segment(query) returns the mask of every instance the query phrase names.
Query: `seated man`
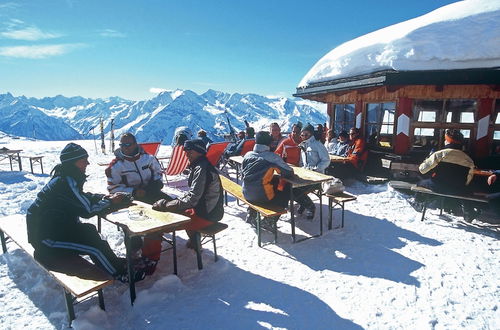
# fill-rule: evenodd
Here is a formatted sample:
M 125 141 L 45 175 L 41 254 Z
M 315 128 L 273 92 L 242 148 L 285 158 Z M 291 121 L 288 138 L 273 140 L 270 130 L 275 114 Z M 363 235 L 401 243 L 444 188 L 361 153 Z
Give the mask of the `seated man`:
M 360 135 L 359 129 L 352 127 L 349 132 L 350 140 L 349 148 L 348 146 L 347 151 L 343 156 L 347 158 L 347 163 L 337 163 L 333 164 L 333 166 L 329 168 L 328 174 L 332 175 L 339 178 L 344 178 L 353 177 L 362 170 L 363 164 L 366 160 L 368 154 L 366 148 L 366 144 L 364 140 Z
M 326 168 L 330 165 L 330 159 L 326 147 L 314 137 L 314 129 L 312 125 L 309 124 L 302 129 L 301 134 L 302 141 L 299 145 L 302 151 L 301 154 L 301 164 L 304 168 L 321 173 L 324 173 Z M 298 210 L 298 214 L 302 214 L 306 209 L 306 218 L 312 220 L 314 217 L 316 207 L 307 194 L 319 188 L 315 185 L 313 186 L 309 186 L 297 188 L 293 191 L 300 206 Z
M 227 158 L 234 156 L 238 156 L 241 155 L 244 146 L 246 141 L 255 141 L 255 132 L 253 127 L 247 127 L 245 130 L 245 138 L 232 144 L 228 145 L 228 146 L 224 152 L 224 157 Z
M 256 138 L 256 143 L 253 150 L 245 155 L 242 165 L 242 176 L 243 180 L 242 187 L 244 197 L 253 204 L 271 203 L 285 208 L 288 204 L 290 193 L 290 185 L 280 185 L 282 190 L 278 189 L 279 178 L 274 176 L 274 172 L 280 173 L 284 177 L 289 177 L 293 175 L 293 169 L 287 164 L 283 160 L 280 156 L 270 151 L 270 145 L 272 142 L 272 137 L 268 132 L 262 131 L 258 131 Z M 255 224 L 257 216 L 257 212 L 251 208 L 248 208 L 247 223 Z
M 468 192 L 468 186 L 473 178 L 474 162 L 462 149 L 464 139 L 463 135 L 459 130 L 451 129 L 446 129 L 445 134 L 444 149 L 434 152 L 420 164 L 419 171 L 423 174 L 431 173 L 431 178 L 423 180 L 418 185 L 426 187 L 438 193 L 458 195 Z M 464 218 L 468 221 L 472 221 L 477 215 L 471 204 L 465 201 L 461 204 L 464 214 Z M 446 208 L 453 209 L 458 205 L 452 200 L 448 200 Z
M 153 209 L 159 211 L 181 213 L 185 214 L 191 217 L 192 221 L 186 226 L 186 231 L 189 237 L 187 244 L 188 248 L 195 248 L 195 238 L 196 230 L 207 225 L 207 222 L 217 222 L 221 220 L 224 214 L 223 191 L 218 172 L 211 164 L 205 156 L 207 151 L 204 143 L 201 139 L 187 140 L 184 145 L 184 150 L 189 161 L 190 174 L 188 180 L 189 190 L 181 197 L 173 199 L 169 198 L 159 200 L 153 204 Z
M 130 133 L 124 133 L 120 139 L 120 147 L 114 153 L 116 158 L 113 160 L 105 171 L 107 177 L 108 189 L 109 193 L 122 192 L 131 194 L 136 199 L 151 204 L 160 199 L 169 196 L 161 191 L 163 187 L 161 166 L 155 157 L 146 153 L 137 143 L 134 135 Z
M 343 131 L 339 134 L 338 139 L 338 141 L 332 149 L 331 148 L 330 154 L 339 156 L 344 157 L 346 157 L 350 145 L 349 143 L 348 136 L 347 132 Z
M 300 136 L 301 128 L 300 124 L 293 124 L 292 131 L 287 138 L 283 139 L 274 152 L 278 155 L 282 157 L 284 161 L 295 166 L 299 166 L 300 162 L 300 149 L 297 147 L 302 140 Z M 292 150 L 289 152 L 287 151 Z
M 128 281 L 125 259 L 117 257 L 107 242 L 103 240 L 94 225 L 80 222 L 80 217 L 90 218 L 102 212 L 109 211 L 112 204 L 116 206 L 123 202 L 125 194 L 102 195 L 83 192 L 83 186 L 86 180 L 85 172 L 88 165 L 88 153 L 80 145 L 73 143 L 68 143 L 62 151 L 60 157 L 61 163 L 55 166 L 52 172 L 52 178 L 38 194 L 36 199 L 28 209 L 26 218 L 28 235 L 28 240 L 34 248 L 34 257 L 42 263 L 50 263 L 50 259 L 70 255 L 88 255 L 94 263 L 115 278 L 125 282 Z M 134 280 L 144 279 L 144 271 L 136 269 Z

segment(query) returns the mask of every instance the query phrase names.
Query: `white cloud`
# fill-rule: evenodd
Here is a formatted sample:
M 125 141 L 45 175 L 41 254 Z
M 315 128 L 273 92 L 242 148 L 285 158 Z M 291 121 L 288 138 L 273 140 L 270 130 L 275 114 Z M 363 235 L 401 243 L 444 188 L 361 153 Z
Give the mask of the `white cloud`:
M 151 87 L 149 90 L 150 93 L 158 94 L 162 92 L 169 91 L 169 90 L 163 88 Z
M 0 36 L 4 38 L 20 40 L 37 41 L 35 40 L 51 39 L 61 37 L 60 34 L 45 32 L 36 27 L 25 27 L 27 28 L 15 29 L 11 29 L 7 31 L 0 32 Z
M 57 44 L 55 45 L 40 45 L 22 46 L 0 47 L 0 56 L 19 58 L 38 59 L 42 59 L 50 57 L 63 55 L 75 49 L 85 47 L 85 44 Z
M 101 30 L 99 34 L 103 37 L 114 38 L 123 38 L 127 36 L 123 33 L 115 30 L 109 29 L 103 29 L 105 30 Z

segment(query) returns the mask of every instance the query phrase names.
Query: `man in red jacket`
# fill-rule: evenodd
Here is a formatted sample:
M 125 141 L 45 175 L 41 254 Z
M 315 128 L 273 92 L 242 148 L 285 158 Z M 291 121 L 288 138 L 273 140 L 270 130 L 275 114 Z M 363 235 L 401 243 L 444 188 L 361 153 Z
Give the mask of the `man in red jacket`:
M 294 124 L 292 127 L 292 131 L 287 138 L 283 139 L 274 152 L 280 156 L 288 163 L 294 165 L 299 166 L 300 158 L 300 149 L 298 148 L 298 144 L 303 141 L 300 136 L 301 130 L 301 126 L 298 124 Z
M 347 153 L 347 158 L 354 168 L 361 170 L 367 160 L 366 143 L 365 141 L 360 135 L 359 129 L 354 127 L 350 129 L 349 135 L 351 143 L 349 149 Z

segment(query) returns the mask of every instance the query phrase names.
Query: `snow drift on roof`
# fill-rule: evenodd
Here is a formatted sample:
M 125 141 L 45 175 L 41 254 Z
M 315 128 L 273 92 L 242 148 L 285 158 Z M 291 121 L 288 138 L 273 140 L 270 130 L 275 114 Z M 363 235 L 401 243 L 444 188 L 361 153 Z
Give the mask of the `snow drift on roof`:
M 500 0 L 467 0 L 445 6 L 419 17 L 384 28 L 349 41 L 335 48 L 317 62 L 303 78 L 297 87 L 301 88 L 306 87 L 310 84 L 387 70 L 407 71 L 422 70 L 443 70 L 500 67 Z

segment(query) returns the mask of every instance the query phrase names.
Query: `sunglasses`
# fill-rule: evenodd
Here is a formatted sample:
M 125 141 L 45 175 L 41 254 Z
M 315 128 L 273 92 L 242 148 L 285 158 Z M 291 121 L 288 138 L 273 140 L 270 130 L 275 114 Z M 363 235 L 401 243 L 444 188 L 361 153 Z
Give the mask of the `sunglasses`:
M 135 144 L 133 143 L 120 143 L 120 145 L 119 143 L 120 147 L 129 147 Z

